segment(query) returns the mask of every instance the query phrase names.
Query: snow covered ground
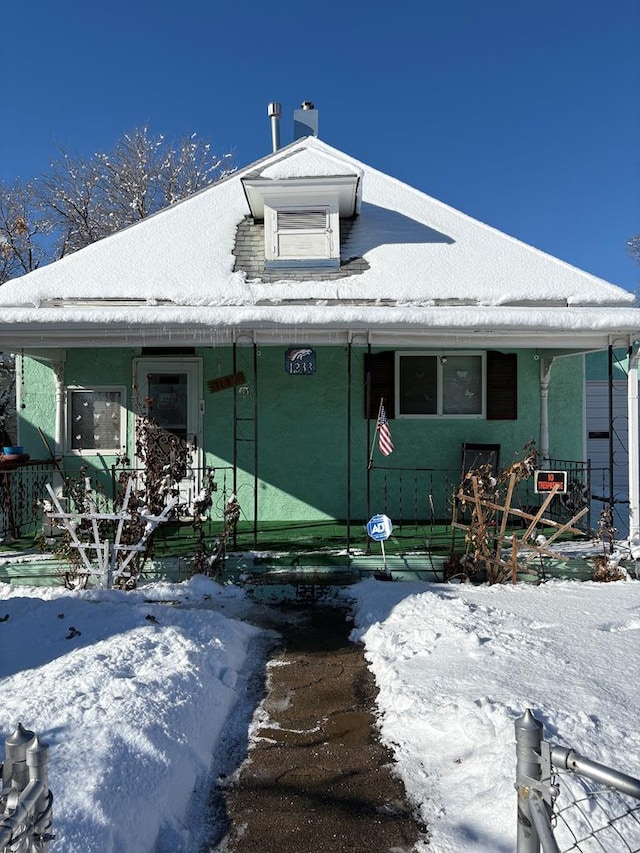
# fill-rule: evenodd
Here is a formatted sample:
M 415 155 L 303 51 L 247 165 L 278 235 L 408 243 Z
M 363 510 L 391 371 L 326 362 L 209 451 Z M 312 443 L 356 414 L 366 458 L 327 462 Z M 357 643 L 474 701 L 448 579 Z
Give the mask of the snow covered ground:
M 206 791 L 206 781 L 240 758 L 256 699 L 251 685 L 263 673 L 269 634 L 251 623 L 254 608 L 240 590 L 198 576 L 185 584 L 154 583 L 129 593 L 0 586 L 0 736 L 3 742 L 20 721 L 50 746 L 49 783 L 54 795 L 55 853 L 162 853 L 197 850 L 201 815 L 193 790 Z M 387 583 L 368 579 L 344 591 L 353 604 L 353 641 L 362 642 L 379 687 L 379 712 L 382 737 L 393 749 L 409 795 L 430 830 L 432 842 L 423 853 L 511 853 L 515 849 L 516 819 L 514 720 L 530 707 L 554 741 L 635 776 L 640 776 L 638 709 L 637 646 L 640 635 L 640 581 L 604 584 L 553 581 L 541 586 L 487 586 Z

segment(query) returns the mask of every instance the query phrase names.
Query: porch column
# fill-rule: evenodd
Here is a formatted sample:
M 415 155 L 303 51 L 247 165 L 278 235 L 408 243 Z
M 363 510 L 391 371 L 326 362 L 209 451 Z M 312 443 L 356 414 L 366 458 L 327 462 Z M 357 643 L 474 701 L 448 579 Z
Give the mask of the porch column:
M 64 352 L 60 359 L 55 361 L 52 365 L 54 375 L 55 391 L 55 411 L 54 434 L 54 446 L 53 451 L 55 456 L 58 457 L 62 455 L 63 451 L 65 412 L 64 385 Z
M 548 400 L 549 394 L 550 374 L 554 359 L 552 358 L 542 358 L 540 366 L 540 464 L 541 468 L 548 468 L 549 462 L 549 415 Z
M 640 546 L 640 443 L 638 403 L 638 362 L 640 358 L 640 352 L 636 345 L 635 349 L 630 348 L 628 376 L 628 427 L 629 501 L 629 545 L 634 546 Z

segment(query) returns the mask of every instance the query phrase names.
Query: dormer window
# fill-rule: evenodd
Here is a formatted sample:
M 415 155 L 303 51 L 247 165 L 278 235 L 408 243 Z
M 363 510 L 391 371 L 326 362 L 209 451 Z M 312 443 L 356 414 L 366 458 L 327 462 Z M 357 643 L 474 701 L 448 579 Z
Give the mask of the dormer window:
M 265 204 L 264 212 L 265 232 L 265 268 L 317 266 L 322 267 L 338 267 L 340 263 L 339 217 L 337 204 L 271 207 Z
M 338 270 L 340 266 L 340 234 L 341 218 L 352 218 L 358 213 L 358 174 L 298 177 L 274 179 L 256 176 L 244 178 L 243 184 L 255 223 L 264 222 L 264 270 L 292 269 L 299 270 L 314 268 Z

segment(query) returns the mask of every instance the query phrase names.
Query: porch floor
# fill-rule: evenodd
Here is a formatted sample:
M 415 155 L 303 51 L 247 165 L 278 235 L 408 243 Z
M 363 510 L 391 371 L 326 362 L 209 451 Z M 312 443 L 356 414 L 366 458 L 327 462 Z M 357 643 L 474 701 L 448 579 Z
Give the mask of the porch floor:
M 452 554 L 463 555 L 466 549 L 464 531 L 452 528 L 450 523 L 395 525 L 392 534 L 384 543 L 369 540 L 364 525 L 328 522 L 264 523 L 256 533 L 250 523 L 240 522 L 229 542 L 224 563 L 215 575 L 217 581 L 237 583 L 266 599 L 283 600 L 294 589 L 296 598 L 310 596 L 317 599 L 330 596 L 335 588 L 371 576 L 398 580 L 443 582 L 445 576 L 444 563 Z M 61 582 L 67 567 L 65 562 L 56 557 L 51 543 L 42 551 L 42 538 L 31 535 L 0 543 L 0 582 L 39 585 L 54 585 Z M 144 568 L 143 579 L 163 577 L 173 580 L 184 580 L 193 575 L 194 531 L 192 522 L 168 524 L 158 530 L 154 544 L 153 557 Z M 536 582 L 545 577 L 568 577 L 583 580 L 592 578 L 594 556 L 603 551 L 601 545 L 583 556 L 562 560 L 531 561 L 531 568 L 520 579 Z M 213 551 L 221 532 L 221 524 L 207 521 L 204 528 L 205 541 L 209 554 Z M 589 542 L 571 537 L 570 541 Z

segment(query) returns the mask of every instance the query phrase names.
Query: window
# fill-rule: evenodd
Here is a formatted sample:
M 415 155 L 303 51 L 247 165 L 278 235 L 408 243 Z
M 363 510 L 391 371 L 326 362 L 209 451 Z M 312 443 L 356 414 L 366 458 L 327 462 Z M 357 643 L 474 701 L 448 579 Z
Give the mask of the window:
M 396 354 L 396 417 L 485 417 L 485 353 L 447 353 L 442 355 L 429 353 L 408 352 Z
M 302 267 L 307 266 L 338 267 L 340 262 L 339 251 L 339 222 L 337 205 L 329 204 L 310 207 L 283 207 L 273 208 L 265 205 L 265 250 L 267 267 Z
M 101 452 L 120 453 L 126 443 L 126 423 L 125 392 L 124 388 L 104 388 L 68 387 L 67 392 L 67 452 L 95 454 Z
M 376 419 L 380 400 L 384 398 L 387 417 L 423 418 L 428 417 L 484 417 L 488 420 L 517 420 L 518 364 L 517 354 L 490 350 L 486 352 L 397 352 L 387 350 L 366 354 L 364 361 L 365 403 L 365 418 Z

